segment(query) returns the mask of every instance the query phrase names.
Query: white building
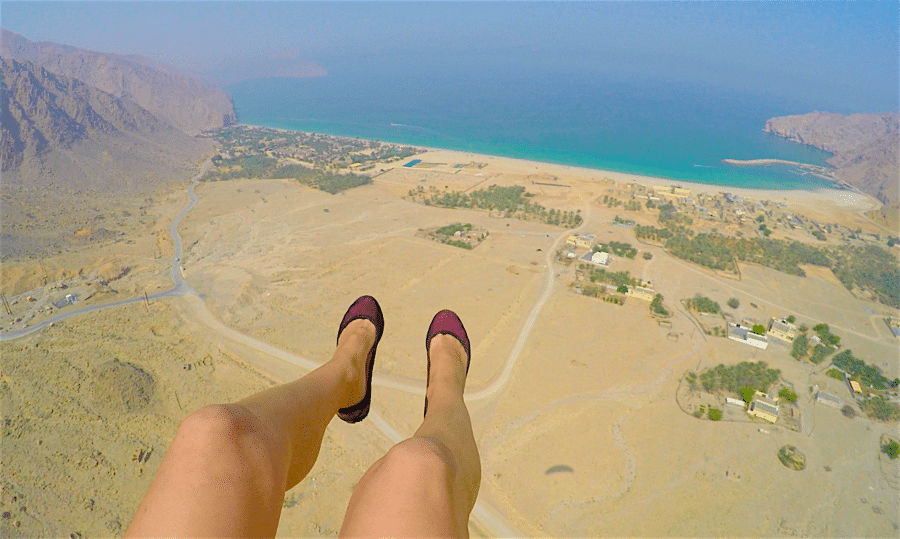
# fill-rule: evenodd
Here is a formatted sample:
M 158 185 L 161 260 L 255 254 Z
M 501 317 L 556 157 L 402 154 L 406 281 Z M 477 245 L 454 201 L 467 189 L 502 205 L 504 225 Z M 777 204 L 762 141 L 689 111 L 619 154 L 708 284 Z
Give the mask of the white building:
M 729 323 L 727 329 L 728 338 L 730 339 L 762 349 L 766 349 L 768 346 L 768 341 L 766 337 L 767 336 L 754 334 L 749 328 L 744 327 L 739 324 L 733 324 Z
M 605 252 L 594 252 L 591 257 L 591 262 L 595 264 L 605 265 L 609 265 L 609 253 Z

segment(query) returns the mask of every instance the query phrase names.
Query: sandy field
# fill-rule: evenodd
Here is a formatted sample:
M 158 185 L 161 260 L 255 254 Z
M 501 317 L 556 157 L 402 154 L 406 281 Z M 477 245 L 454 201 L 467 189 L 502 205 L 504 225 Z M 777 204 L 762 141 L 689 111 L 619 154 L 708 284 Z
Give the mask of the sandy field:
M 900 435 L 900 425 L 876 422 L 815 403 L 809 388 L 816 386 L 852 403 L 847 387 L 811 364 L 794 361 L 784 345 L 762 350 L 705 334 L 679 301 L 700 292 L 724 305 L 731 296 L 741 301 L 733 317 L 761 320 L 794 313 L 803 324 L 826 322 L 857 355 L 881 366 L 890 378 L 900 375 L 898 344 L 882 320 L 898 311 L 851 295 L 829 272 L 810 271 L 805 279 L 754 266 L 741 266 L 741 279 L 723 276 L 671 257 L 662 248 L 637 242 L 631 230 L 610 224 L 618 211 L 596 201 L 628 181 L 660 186 L 664 180 L 455 152 L 433 151 L 416 157 L 439 165 L 429 168 L 385 167 L 372 184 L 331 196 L 287 180 L 240 180 L 201 184 L 196 191 L 201 200 L 182 223 L 184 277 L 199 295 L 162 299 L 70 318 L 34 335 L 0 344 L 2 357 L 3 455 L 2 535 L 9 537 L 118 535 L 127 525 L 181 419 L 205 403 L 226 402 L 298 376 L 330 356 L 341 315 L 357 295 L 373 294 L 385 309 L 386 329 L 376 363 L 372 416 L 357 426 L 334 421 L 327 431 L 319 459 L 309 476 L 286 495 L 278 536 L 335 536 L 353 488 L 366 468 L 398 440 L 410 436 L 421 422 L 426 365 L 423 341 L 428 322 L 437 310 L 450 307 L 463 318 L 474 347 L 466 394 L 482 459 L 482 489 L 469 526 L 472 536 L 645 537 L 720 536 L 896 537 L 900 532 L 898 464 L 880 457 L 880 437 Z M 584 230 L 605 241 L 629 242 L 653 258 L 615 259 L 609 268 L 649 280 L 673 313 L 665 326 L 650 314 L 647 302 L 630 297 L 620 306 L 573 292 L 576 264 L 564 266 L 550 257 L 571 232 L 558 226 L 494 217 L 483 211 L 434 208 L 403 199 L 411 188 L 473 190 L 493 184 L 525 186 L 539 204 L 562 210 L 582 210 Z M 799 431 L 751 419 L 715 422 L 693 418 L 675 400 L 685 371 L 760 359 L 778 370 L 797 390 L 804 427 Z M 872 200 L 852 192 L 747 192 L 740 196 L 784 202 L 795 212 L 812 211 L 875 229 L 863 216 Z M 152 235 L 187 202 L 183 191 L 174 191 L 158 205 L 159 222 L 147 227 L 141 249 L 147 270 L 123 281 L 122 294 L 165 285 L 165 268 L 153 279 L 149 268 L 164 266 L 167 241 Z M 489 230 L 488 238 L 471 252 L 429 240 L 416 232 L 458 221 Z M 783 467 L 776 454 L 783 445 L 795 445 L 806 457 L 807 467 L 799 472 Z M 55 267 L 91 266 L 90 255 L 75 253 L 54 260 Z M 694 191 L 724 189 L 678 182 Z M 634 219 L 649 224 L 655 221 L 645 212 Z M 486 166 L 453 168 L 474 161 Z

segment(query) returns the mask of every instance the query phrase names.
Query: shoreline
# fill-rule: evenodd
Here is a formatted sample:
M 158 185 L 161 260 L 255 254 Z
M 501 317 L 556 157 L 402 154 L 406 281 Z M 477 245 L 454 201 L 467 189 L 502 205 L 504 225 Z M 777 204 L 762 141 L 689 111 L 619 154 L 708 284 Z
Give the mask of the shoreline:
M 760 201 L 808 202 L 825 200 L 839 206 L 869 210 L 879 205 L 876 200 L 858 191 L 844 188 L 838 179 L 822 178 L 833 184 L 833 187 L 821 187 L 813 189 L 771 189 L 731 186 L 652 176 L 585 167 L 472 152 L 401 143 L 358 137 L 335 135 L 251 124 L 238 123 L 228 127 L 239 126 L 283 132 L 296 132 L 314 134 L 342 139 L 370 140 L 423 150 L 407 159 L 438 160 L 452 161 L 451 156 L 459 163 L 466 159 L 486 161 L 523 172 L 540 173 L 557 172 L 553 175 L 566 175 L 582 181 L 612 180 L 617 184 L 637 183 L 650 188 L 654 186 L 683 187 L 692 191 L 708 194 L 730 193 Z M 757 166 L 781 160 L 761 159 L 744 162 L 744 166 Z M 783 161 L 795 166 L 820 168 L 815 165 Z M 739 163 L 728 163 L 740 167 Z

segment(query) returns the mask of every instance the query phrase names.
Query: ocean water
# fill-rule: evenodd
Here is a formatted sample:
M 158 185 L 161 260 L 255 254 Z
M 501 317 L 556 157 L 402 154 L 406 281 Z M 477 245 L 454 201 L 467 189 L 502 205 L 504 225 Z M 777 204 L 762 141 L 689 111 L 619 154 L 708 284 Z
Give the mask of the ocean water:
M 726 186 L 766 189 L 812 189 L 829 187 L 831 183 L 787 165 L 737 166 L 721 163 L 722 159 L 752 159 L 771 158 L 821 165 L 830 154 L 762 131 L 767 118 L 813 111 L 814 104 L 790 102 L 768 96 L 716 88 L 708 85 L 626 76 L 615 77 L 579 72 L 538 72 L 486 67 L 477 70 L 440 63 L 423 62 L 337 66 L 326 77 L 301 79 L 273 78 L 250 80 L 229 87 L 241 123 L 419 145 Z

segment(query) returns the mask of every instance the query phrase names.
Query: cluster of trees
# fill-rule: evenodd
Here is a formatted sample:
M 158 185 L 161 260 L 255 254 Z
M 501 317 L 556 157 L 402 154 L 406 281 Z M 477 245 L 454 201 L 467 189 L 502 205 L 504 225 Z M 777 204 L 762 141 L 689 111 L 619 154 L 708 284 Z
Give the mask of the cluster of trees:
M 564 211 L 546 208 L 529 200 L 533 195 L 525 192 L 525 188 L 521 186 L 501 186 L 494 184 L 485 189 L 476 190 L 468 194 L 460 191 L 433 192 L 426 192 L 422 190 L 410 190 L 408 195 L 415 200 L 419 200 L 425 204 L 451 208 L 472 208 L 502 211 L 511 216 L 524 219 L 538 219 L 548 224 L 570 227 L 575 227 L 581 224 L 583 220 L 579 211 Z
M 798 395 L 793 391 L 786 387 L 779 390 L 779 397 L 780 397 L 792 403 L 796 403 L 798 399 Z
M 849 289 L 858 288 L 865 290 L 869 290 L 884 304 L 900 308 L 900 265 L 896 256 L 875 245 L 845 246 L 831 250 L 831 255 L 833 262 L 830 267 L 835 276 Z
M 837 336 L 830 332 L 829 324 L 821 323 L 816 325 L 812 328 L 814 332 L 816 332 L 824 344 L 837 347 L 840 346 L 840 337 Z
M 658 293 L 654 297 L 650 305 L 650 310 L 657 315 L 665 317 L 670 316 L 670 311 L 666 309 L 663 303 L 664 299 L 662 295 Z
M 671 238 L 674 234 L 669 228 L 657 228 L 653 226 L 640 225 L 636 225 L 634 229 L 635 231 L 635 236 L 639 239 L 645 239 L 659 242 L 663 242 Z
M 480 241 L 474 243 L 460 239 L 457 239 L 453 236 L 458 232 L 466 233 L 471 231 L 474 227 L 469 223 L 452 223 L 452 224 L 437 228 L 431 235 L 433 239 L 445 244 L 469 250 L 472 250 Z
M 770 369 L 766 363 L 762 361 L 754 363 L 745 361 L 735 365 L 727 367 L 721 364 L 698 375 L 691 373 L 685 378 L 692 389 L 696 389 L 698 381 L 705 391 L 711 392 L 716 391 L 726 391 L 737 394 L 742 394 L 742 388 L 749 388 L 753 390 L 758 390 L 764 393 L 779 379 L 781 372 L 777 369 Z
M 711 406 L 701 405 L 698 411 L 693 414 L 696 418 L 702 418 L 705 414 L 711 421 L 720 421 L 723 417 L 723 412 L 721 409 L 715 408 Z
M 807 357 L 809 346 L 809 339 L 805 333 L 796 336 L 792 344 L 791 356 L 798 360 L 801 360 Z
M 277 160 L 261 155 L 242 157 L 230 159 L 218 158 L 213 159 L 216 168 L 208 172 L 203 181 L 224 181 L 241 178 L 249 178 L 253 179 L 266 178 L 270 178 L 272 173 L 277 167 Z
M 607 195 L 604 195 L 603 200 L 603 204 L 606 204 L 609 209 L 615 207 L 620 206 L 624 203 L 622 201 L 614 197 L 611 197 Z
M 333 194 L 349 189 L 372 183 L 372 179 L 367 176 L 350 173 L 343 174 L 319 169 L 308 169 L 304 167 L 299 167 L 308 172 L 288 176 L 294 179 L 305 185 Z
M 442 243 L 449 245 L 461 248 L 468 250 L 472 250 L 473 246 L 471 243 L 459 240 L 454 239 L 447 239 Z
M 588 276 L 591 282 L 598 282 L 614 284 L 619 287 L 640 286 L 640 280 L 630 276 L 630 272 L 626 271 L 614 272 L 601 268 L 592 267 L 582 263 L 579 268 L 588 272 Z M 626 287 L 625 292 L 628 292 Z
M 294 179 L 305 185 L 333 194 L 355 187 L 368 184 L 372 182 L 370 177 L 351 173 L 343 174 L 317 168 L 311 168 L 300 165 L 289 165 L 278 167 L 277 159 L 259 155 L 240 158 L 219 160 L 220 166 L 214 171 L 207 174 L 204 181 L 222 181 L 240 178 L 261 179 Z
M 860 401 L 860 406 L 865 413 L 870 417 L 882 421 L 889 421 L 891 422 L 900 420 L 900 406 L 879 395 L 864 399 Z
M 832 365 L 857 378 L 867 386 L 876 390 L 884 390 L 900 386 L 900 379 L 889 380 L 881 374 L 877 368 L 864 362 L 864 361 L 853 356 L 852 351 L 848 349 L 836 355 L 832 361 Z
M 692 235 L 692 231 L 673 227 L 635 226 L 635 233 L 638 238 L 665 242 L 665 246 L 673 255 L 711 269 L 737 272 L 736 262 L 749 262 L 772 268 L 791 275 L 806 276 L 800 265 L 815 265 L 831 269 L 844 286 L 851 290 L 855 288 L 869 291 L 885 304 L 900 308 L 900 263 L 895 255 L 875 245 L 855 246 L 817 247 L 798 242 L 765 238 L 738 238 L 706 233 Z
M 659 212 L 658 217 L 657 215 L 658 222 L 664 226 L 671 225 L 678 225 L 683 224 L 689 226 L 693 224 L 693 219 L 689 216 L 678 212 L 675 206 L 670 202 L 658 206 Z
M 453 236 L 457 232 L 461 232 L 468 231 L 472 230 L 472 225 L 469 223 L 455 223 L 435 229 L 435 234 L 446 236 Z
M 830 332 L 830 327 L 826 324 L 823 323 L 815 325 L 813 329 L 818 335 L 821 341 L 810 350 L 810 340 L 805 333 L 806 329 L 801 327 L 802 333 L 795 338 L 792 345 L 791 356 L 798 360 L 807 359 L 813 363 L 818 364 L 823 362 L 829 356 L 835 352 L 840 345 L 840 337 L 837 336 Z
M 594 246 L 594 251 L 605 252 L 610 252 L 618 256 L 633 259 L 637 253 L 637 248 L 633 247 L 630 243 L 624 242 L 611 241 L 607 243 Z
M 692 298 L 687 300 L 688 307 L 692 308 L 700 312 L 705 312 L 715 314 L 721 311 L 720 305 L 716 302 L 698 293 Z

